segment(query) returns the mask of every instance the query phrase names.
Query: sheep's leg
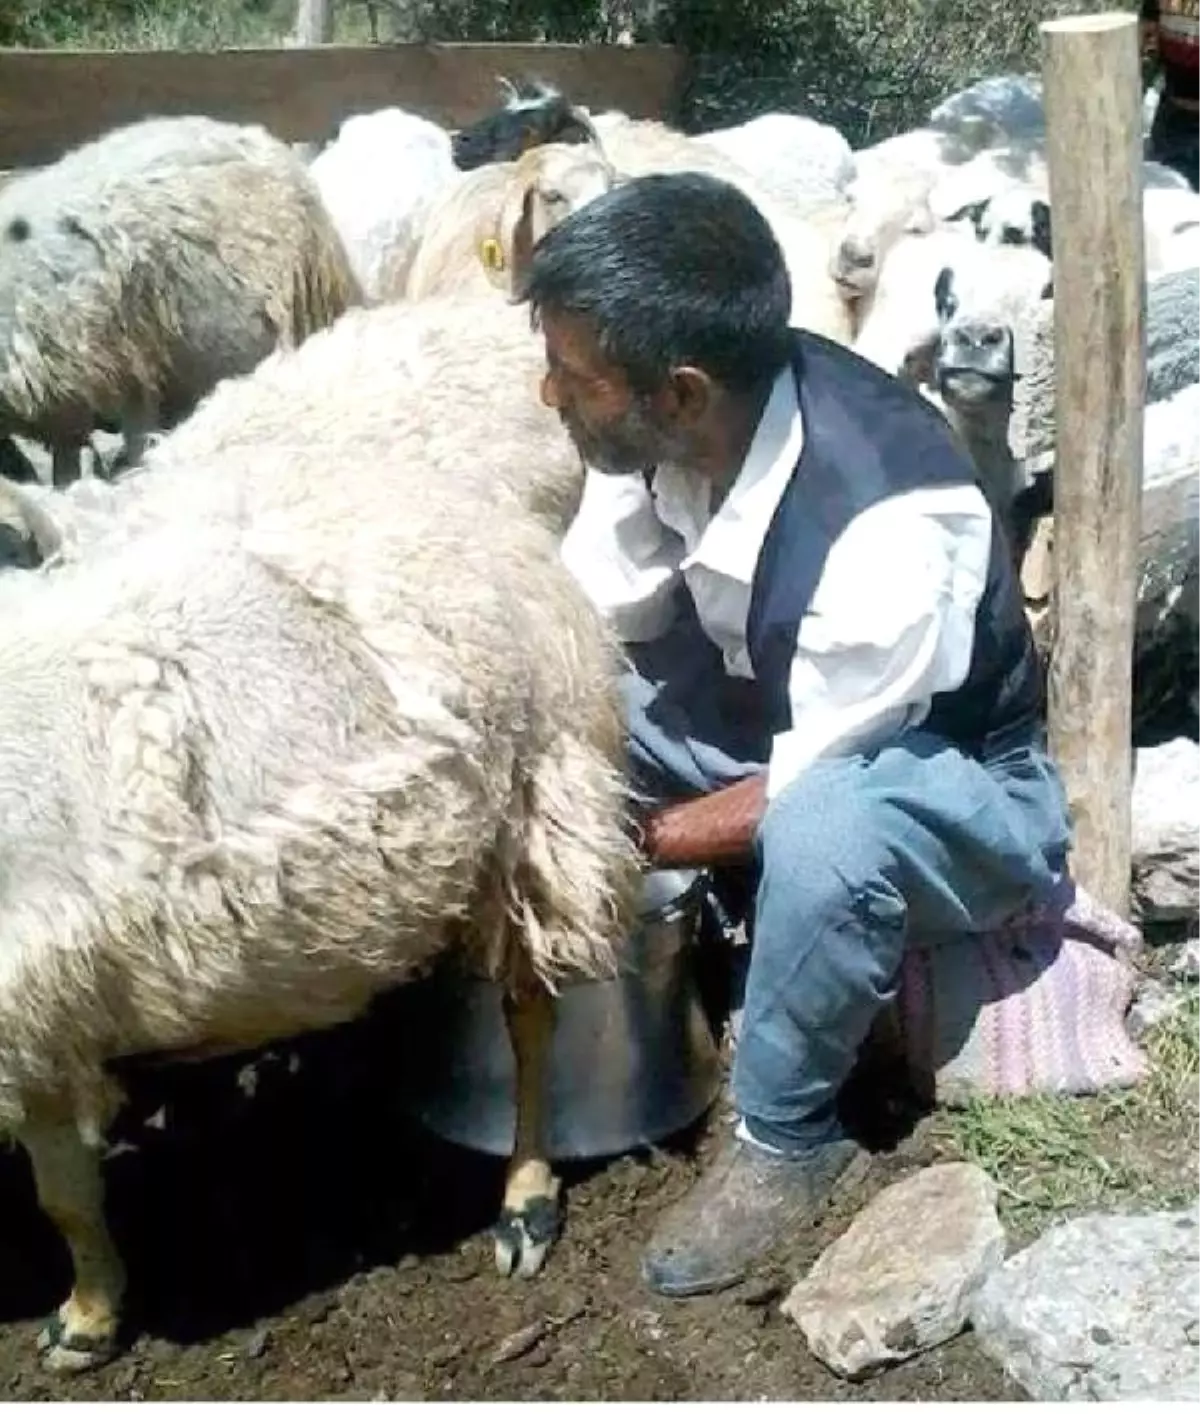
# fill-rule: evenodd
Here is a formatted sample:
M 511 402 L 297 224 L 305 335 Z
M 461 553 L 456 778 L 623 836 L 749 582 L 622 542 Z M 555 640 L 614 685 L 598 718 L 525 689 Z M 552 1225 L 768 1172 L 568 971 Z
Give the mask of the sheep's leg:
M 505 1020 L 513 1050 L 516 1072 L 516 1117 L 514 1147 L 507 1171 L 503 1210 L 494 1230 L 496 1266 L 501 1275 L 535 1276 L 560 1230 L 559 1183 L 544 1155 L 542 1143 L 547 1062 L 555 1017 L 553 999 L 542 987 L 535 984 L 522 987 L 504 1001 Z
M 55 488 L 67 486 L 79 480 L 81 475 L 81 447 L 77 444 L 54 443 L 51 448 L 52 464 L 52 483 Z
M 75 1372 L 104 1364 L 116 1353 L 121 1304 L 125 1286 L 124 1268 L 105 1223 L 100 1151 L 85 1144 L 75 1124 L 30 1124 L 21 1128 L 16 1136 L 29 1154 L 40 1205 L 53 1222 L 70 1249 L 75 1280 L 70 1296 L 43 1328 L 37 1341 L 46 1365 L 51 1369 Z

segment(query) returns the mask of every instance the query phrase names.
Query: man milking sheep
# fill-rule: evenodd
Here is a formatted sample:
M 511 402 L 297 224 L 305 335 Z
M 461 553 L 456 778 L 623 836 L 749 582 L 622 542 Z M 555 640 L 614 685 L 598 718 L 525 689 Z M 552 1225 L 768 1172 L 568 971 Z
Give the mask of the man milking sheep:
M 543 400 L 558 411 L 593 474 L 562 554 L 582 585 L 628 644 L 636 667 L 626 680 L 630 764 L 649 861 L 664 868 L 749 860 L 757 878 L 752 950 L 731 1089 L 739 1123 L 717 1161 L 659 1224 L 643 1260 L 644 1277 L 655 1291 L 680 1297 L 731 1286 L 817 1210 L 862 1153 L 838 1120 L 837 1097 L 877 1013 L 894 994 L 906 935 L 976 933 L 1050 897 L 1064 870 L 1069 831 L 1064 792 L 1045 750 L 1039 669 L 1002 534 L 941 416 L 920 397 L 844 348 L 789 326 L 790 286 L 781 251 L 760 212 L 732 186 L 696 173 L 640 177 L 591 202 L 537 244 L 521 290 L 546 342 Z

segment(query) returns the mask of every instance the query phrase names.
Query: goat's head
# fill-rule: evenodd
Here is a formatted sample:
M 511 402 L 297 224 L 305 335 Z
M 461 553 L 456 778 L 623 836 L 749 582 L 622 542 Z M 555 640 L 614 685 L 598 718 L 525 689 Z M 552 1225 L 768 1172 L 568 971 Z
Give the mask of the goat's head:
M 598 143 L 596 132 L 586 114 L 574 106 L 557 90 L 545 84 L 533 83 L 520 88 L 503 79 L 501 83 L 506 99 L 504 107 L 457 131 L 451 138 L 453 161 L 460 170 L 469 171 L 488 163 L 514 160 L 532 148 L 549 143 Z
M 954 266 L 945 266 L 936 277 L 934 296 L 940 334 L 933 359 L 934 381 L 946 402 L 961 409 L 1000 404 L 1010 408 L 1017 375 L 1014 330 L 1024 311 L 1051 294 L 1049 259 L 1031 247 L 1003 248 L 979 246 L 977 258 L 965 258 Z
M 491 282 L 505 291 L 514 291 L 538 240 L 578 209 L 611 188 L 617 179 L 614 169 L 598 149 L 550 144 L 526 152 L 515 164 L 493 230 L 480 242 L 480 259 Z

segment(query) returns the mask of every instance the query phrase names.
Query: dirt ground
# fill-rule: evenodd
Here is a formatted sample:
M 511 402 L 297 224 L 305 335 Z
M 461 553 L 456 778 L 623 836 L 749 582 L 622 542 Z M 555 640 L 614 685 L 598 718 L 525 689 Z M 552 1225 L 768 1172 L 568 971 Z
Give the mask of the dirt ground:
M 802 1336 L 776 1309 L 790 1281 L 843 1226 L 865 1194 L 937 1155 L 927 1120 L 879 1158 L 864 1188 L 751 1284 L 721 1295 L 677 1303 L 653 1296 L 638 1279 L 639 1254 L 658 1212 L 685 1188 L 725 1122 L 720 1112 L 670 1148 L 562 1170 L 567 1188 L 567 1230 L 537 1279 L 504 1281 L 495 1273 L 487 1230 L 499 1202 L 501 1164 L 434 1141 L 405 1119 L 399 1077 L 420 1061 L 402 1008 L 342 1032 L 304 1039 L 296 1074 L 280 1059 L 264 1066 L 252 1101 L 234 1083 L 239 1061 L 139 1075 L 116 1139 L 131 1145 L 107 1161 L 111 1222 L 130 1264 L 131 1319 L 138 1332 L 131 1349 L 101 1371 L 70 1377 L 42 1372 L 33 1349 L 39 1321 L 65 1293 L 69 1272 L 55 1235 L 37 1210 L 23 1154 L 0 1154 L 0 1399 L 647 1399 L 946 1400 L 1022 1398 L 966 1335 L 902 1367 L 855 1386 L 833 1376 L 808 1355 Z

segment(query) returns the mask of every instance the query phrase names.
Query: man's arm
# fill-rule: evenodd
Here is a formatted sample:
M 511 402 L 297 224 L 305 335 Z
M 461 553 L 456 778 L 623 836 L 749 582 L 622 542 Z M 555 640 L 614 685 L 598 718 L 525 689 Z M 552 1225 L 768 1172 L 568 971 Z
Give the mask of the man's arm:
M 754 838 L 766 806 L 767 790 L 767 772 L 761 772 L 706 796 L 664 807 L 647 818 L 643 825 L 643 849 L 657 867 L 697 867 L 746 859 L 752 852 Z

